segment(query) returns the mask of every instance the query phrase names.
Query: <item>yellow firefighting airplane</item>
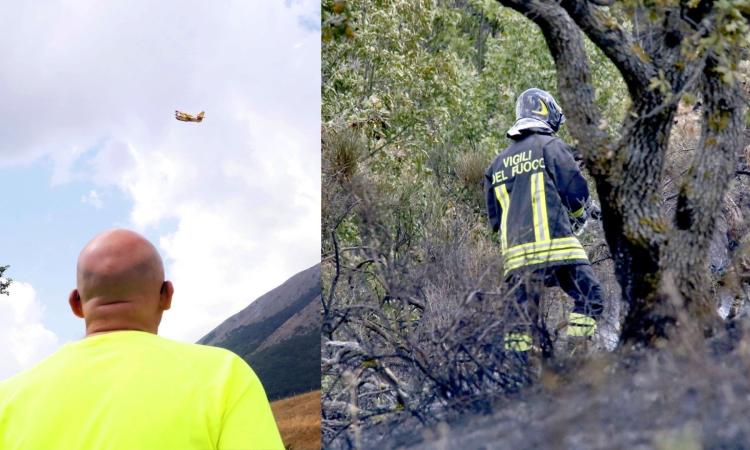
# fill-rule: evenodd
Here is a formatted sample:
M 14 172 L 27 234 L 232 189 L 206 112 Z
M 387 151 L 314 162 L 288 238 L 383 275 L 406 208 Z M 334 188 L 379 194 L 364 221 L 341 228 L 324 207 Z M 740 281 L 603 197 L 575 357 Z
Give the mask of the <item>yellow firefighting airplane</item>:
M 190 114 L 175 110 L 175 118 L 180 121 L 191 122 L 195 122 L 200 123 L 203 119 L 206 112 L 202 111 L 195 116 Z

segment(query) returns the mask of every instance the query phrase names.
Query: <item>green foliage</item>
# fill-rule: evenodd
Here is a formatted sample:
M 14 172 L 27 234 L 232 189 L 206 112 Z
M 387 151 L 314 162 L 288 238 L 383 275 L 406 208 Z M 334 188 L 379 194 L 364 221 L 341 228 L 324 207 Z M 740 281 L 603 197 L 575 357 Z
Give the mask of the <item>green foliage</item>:
M 479 211 L 483 211 L 486 207 L 483 193 L 484 173 L 487 165 L 486 156 L 480 153 L 473 152 L 471 153 L 465 153 L 458 155 L 455 167 L 456 175 L 462 184 L 467 197 L 466 201 L 473 206 Z
M 747 51 L 750 47 L 750 0 L 721 0 L 714 3 L 714 8 L 716 12 L 713 18 L 715 25 L 710 33 L 705 33 L 690 52 L 691 56 L 695 58 L 704 53 L 709 52 L 720 61 L 716 70 L 722 75 L 723 82 L 729 83 L 741 77 L 741 73 L 736 61 L 738 52 Z
M 361 136 L 354 129 L 347 128 L 336 133 L 330 133 L 326 135 L 327 141 L 324 145 L 326 152 L 326 161 L 331 166 L 326 170 L 333 178 L 339 181 L 349 181 L 356 171 L 359 160 L 363 157 L 363 148 Z
M 246 359 L 258 376 L 262 383 L 270 400 L 285 398 L 297 394 L 314 390 L 320 389 L 320 330 L 316 328 L 307 333 L 294 336 L 270 348 L 249 355 Z
M 0 294 L 9 295 L 8 289 L 13 280 L 4 276 L 5 271 L 11 266 L 0 266 Z
M 351 12 L 348 6 L 348 2 L 344 0 L 325 0 L 322 5 L 322 17 L 323 21 L 322 28 L 322 41 L 329 41 L 335 38 L 352 38 L 355 33 L 350 23 L 351 17 Z
M 387 192 L 413 195 L 411 201 L 426 205 L 438 197 L 469 204 L 477 213 L 476 221 L 483 224 L 483 201 L 478 174 L 507 144 L 505 133 L 513 123 L 515 99 L 525 89 L 536 86 L 556 94 L 555 66 L 540 30 L 528 19 L 492 0 L 433 1 L 429 0 L 364 0 L 357 2 L 324 2 L 324 21 L 346 20 L 353 33 L 324 36 L 322 56 L 322 114 L 324 138 L 350 130 L 363 138 L 360 152 L 346 153 L 357 146 L 341 147 L 339 151 L 326 152 L 324 143 L 324 165 L 328 165 L 328 176 L 335 178 L 337 172 L 353 175 L 356 166 L 365 190 L 373 183 Z M 597 101 L 612 132 L 621 121 L 626 105 L 626 89 L 616 68 L 594 45 L 587 41 Z M 348 233 L 353 246 L 358 238 L 351 234 L 353 217 L 339 224 L 339 231 Z M 569 138 L 564 126 L 559 134 L 564 140 Z M 329 243 L 324 242 L 325 252 L 330 253 Z M 334 4 L 339 5 L 339 13 L 334 13 Z M 323 230 L 325 239 L 330 230 Z
M 480 381 L 473 378 L 477 371 L 461 363 L 467 348 L 478 344 L 474 333 L 482 320 L 497 323 L 498 305 L 487 302 L 467 307 L 472 291 L 497 292 L 502 286 L 500 249 L 486 223 L 483 187 L 484 171 L 494 156 L 508 145 L 505 134 L 515 121 L 515 100 L 522 91 L 535 86 L 556 93 L 556 69 L 540 30 L 532 21 L 490 0 L 365 0 L 346 3 L 346 23 L 353 33 L 324 33 L 322 53 L 322 135 L 323 199 L 322 218 L 324 330 L 331 346 L 324 346 L 324 399 L 337 402 L 350 391 L 352 375 L 379 381 L 360 385 L 368 398 L 358 408 L 400 411 L 405 405 L 395 392 L 370 391 L 389 378 L 383 367 L 390 367 L 397 378 L 427 371 L 413 387 L 411 409 L 423 399 L 425 385 L 447 398 Z M 617 124 L 624 115 L 626 90 L 617 70 L 591 43 L 587 43 L 597 95 L 596 101 L 609 123 Z M 443 360 L 428 365 L 416 363 L 426 355 Z M 451 344 L 431 340 L 450 335 Z M 479 347 L 469 353 L 491 357 Z M 324 21 L 336 18 L 330 6 Z M 467 332 L 459 336 L 451 335 L 457 328 Z

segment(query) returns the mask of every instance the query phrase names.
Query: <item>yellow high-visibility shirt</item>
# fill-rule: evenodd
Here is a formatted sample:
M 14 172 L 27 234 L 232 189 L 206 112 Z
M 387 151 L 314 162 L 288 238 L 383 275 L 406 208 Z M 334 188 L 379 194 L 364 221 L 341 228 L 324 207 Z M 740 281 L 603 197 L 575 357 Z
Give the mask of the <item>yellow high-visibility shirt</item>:
M 219 348 L 177 342 L 141 331 L 119 331 L 92 336 L 67 345 L 33 368 L 0 383 L 0 449 L 5 450 L 256 450 L 275 450 L 284 448 L 264 390 L 258 378 L 246 363 L 232 352 Z

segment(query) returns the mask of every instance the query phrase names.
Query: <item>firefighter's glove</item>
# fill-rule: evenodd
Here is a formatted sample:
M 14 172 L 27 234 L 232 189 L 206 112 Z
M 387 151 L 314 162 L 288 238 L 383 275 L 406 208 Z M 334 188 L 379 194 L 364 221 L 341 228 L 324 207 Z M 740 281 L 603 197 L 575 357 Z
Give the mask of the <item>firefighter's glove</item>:
M 576 213 L 571 213 L 569 217 L 570 217 L 572 232 L 577 236 L 581 234 L 584 230 L 587 224 L 588 214 L 585 209 L 583 209 Z

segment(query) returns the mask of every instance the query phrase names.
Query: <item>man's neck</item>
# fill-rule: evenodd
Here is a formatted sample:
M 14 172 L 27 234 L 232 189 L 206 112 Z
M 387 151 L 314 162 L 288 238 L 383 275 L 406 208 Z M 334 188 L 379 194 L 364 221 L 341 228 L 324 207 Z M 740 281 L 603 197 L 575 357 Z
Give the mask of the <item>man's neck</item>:
M 110 327 L 102 326 L 98 326 L 88 325 L 86 331 L 86 337 L 103 334 L 121 331 L 140 331 L 149 333 L 154 334 L 158 334 L 158 329 L 150 329 L 146 327 L 130 326 Z

